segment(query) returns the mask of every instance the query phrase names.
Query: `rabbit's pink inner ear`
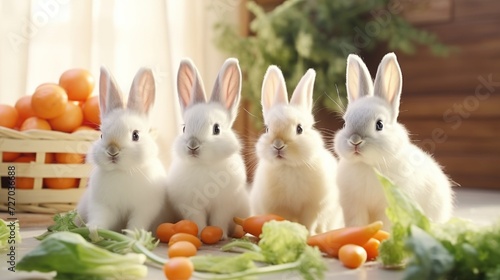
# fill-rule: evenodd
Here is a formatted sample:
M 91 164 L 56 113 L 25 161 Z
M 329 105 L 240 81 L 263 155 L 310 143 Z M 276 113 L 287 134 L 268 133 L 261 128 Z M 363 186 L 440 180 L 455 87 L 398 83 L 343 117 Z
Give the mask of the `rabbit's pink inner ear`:
M 294 91 L 290 101 L 290 104 L 296 105 L 301 107 L 308 111 L 312 111 L 313 92 L 314 88 L 314 84 L 316 73 L 313 69 L 309 69 L 304 75 L 301 79 L 299 83 Z
M 346 79 L 346 85 L 349 104 L 361 97 L 366 96 L 373 95 L 373 83 L 369 72 L 366 66 L 359 56 L 351 54 L 349 55 L 347 60 Z
M 122 99 L 122 95 L 112 75 L 108 71 L 105 67 L 101 67 L 100 73 L 99 90 L 100 91 L 99 96 L 99 103 L 101 114 L 101 119 L 104 119 L 104 116 L 111 111 L 117 108 L 123 108 L 124 104 Z
M 228 59 L 224 64 L 220 72 L 214 85 L 213 92 L 212 91 L 211 101 L 220 102 L 226 109 L 231 110 L 238 106 L 241 89 L 241 71 L 239 67 L 236 59 Z
M 402 77 L 401 70 L 397 61 L 396 55 L 394 53 L 390 53 L 385 55 L 380 64 L 377 71 L 375 82 L 375 94 L 387 100 L 391 105 L 394 112 L 394 116 L 397 117 L 399 110 L 400 97 L 402 89 Z
M 263 81 L 261 101 L 263 109 L 264 114 L 273 106 L 277 104 L 288 104 L 288 96 L 285 81 L 282 73 L 280 69 L 276 66 L 272 64 L 267 70 Z
M 155 83 L 153 74 L 151 69 L 141 68 L 137 73 L 132 84 L 128 100 L 127 107 L 132 110 L 136 111 L 143 114 L 147 114 L 154 103 L 155 97 Z
M 202 102 L 206 102 L 205 91 L 204 93 L 203 83 L 195 67 L 191 61 L 186 59 L 181 62 L 179 68 L 177 78 L 177 85 L 179 101 L 182 109 L 185 109 L 192 104 Z

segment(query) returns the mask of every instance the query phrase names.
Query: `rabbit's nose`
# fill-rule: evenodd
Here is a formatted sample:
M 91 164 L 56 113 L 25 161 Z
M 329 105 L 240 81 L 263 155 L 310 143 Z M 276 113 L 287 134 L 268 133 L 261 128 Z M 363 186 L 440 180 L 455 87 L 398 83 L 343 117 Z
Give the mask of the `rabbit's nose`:
M 113 157 L 118 155 L 118 154 L 120 150 L 118 146 L 114 144 L 112 144 L 107 147 L 106 151 L 108 155 Z
M 278 151 L 282 150 L 285 146 L 284 142 L 280 139 L 276 139 L 275 141 L 274 139 L 273 145 L 274 149 L 278 150 Z
M 353 134 L 349 139 L 349 143 L 355 146 L 357 146 L 361 144 L 362 144 L 363 140 L 362 140 L 361 136 L 360 136 L 357 134 Z
M 200 141 L 196 138 L 193 137 L 188 140 L 187 145 L 188 149 L 193 150 L 193 151 L 198 149 L 200 146 Z

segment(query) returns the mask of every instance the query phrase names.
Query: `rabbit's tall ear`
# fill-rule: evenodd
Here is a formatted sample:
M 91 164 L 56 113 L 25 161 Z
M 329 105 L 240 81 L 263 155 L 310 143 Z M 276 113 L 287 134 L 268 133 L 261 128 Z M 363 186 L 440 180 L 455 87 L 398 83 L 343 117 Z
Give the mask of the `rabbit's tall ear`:
M 271 107 L 277 104 L 288 104 L 288 96 L 285 81 L 282 73 L 280 69 L 274 65 L 270 65 L 267 70 L 263 81 L 261 101 L 264 117 Z
M 361 97 L 373 95 L 373 82 L 371 78 L 370 74 L 365 64 L 360 57 L 354 54 L 350 54 L 347 59 L 346 84 L 348 98 L 348 102 L 351 103 Z
M 206 97 L 205 93 L 202 79 L 198 72 L 196 67 L 191 60 L 186 58 L 181 61 L 178 71 L 177 80 L 177 87 L 179 100 L 182 111 L 185 111 L 187 107 L 196 103 L 206 103 Z
M 238 107 L 241 95 L 241 82 L 242 78 L 238 60 L 235 58 L 228 58 L 224 63 L 220 70 L 214 85 L 213 91 L 210 100 L 213 102 L 217 102 L 221 104 L 229 111 L 231 120 L 234 121 L 236 118 L 238 111 Z
M 314 69 L 309 69 L 302 78 L 297 86 L 294 91 L 290 101 L 290 104 L 298 106 L 309 112 L 312 112 L 313 102 L 313 94 L 314 84 L 316 73 Z
M 124 108 L 124 104 L 123 102 L 122 95 L 113 77 L 103 65 L 100 69 L 99 92 L 99 101 L 101 120 L 110 112 L 115 109 L 120 108 Z
M 127 108 L 140 113 L 147 115 L 154 103 L 155 97 L 155 83 L 154 76 L 151 69 L 147 68 L 140 68 L 136 74 L 131 87 L 129 95 L 127 104 Z
M 402 88 L 402 76 L 400 67 L 397 61 L 396 55 L 393 53 L 387 53 L 383 58 L 378 68 L 375 80 L 374 88 L 375 90 L 375 95 L 379 96 L 383 98 L 388 101 L 392 108 L 393 120 L 397 119 L 399 112 L 400 99 Z

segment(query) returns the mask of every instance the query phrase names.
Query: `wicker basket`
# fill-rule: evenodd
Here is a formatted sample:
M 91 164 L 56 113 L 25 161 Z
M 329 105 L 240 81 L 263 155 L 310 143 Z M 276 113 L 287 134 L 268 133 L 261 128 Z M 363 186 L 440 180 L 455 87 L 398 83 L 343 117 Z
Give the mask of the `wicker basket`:
M 55 213 L 67 211 L 73 209 L 84 191 L 87 183 L 91 168 L 89 164 L 71 164 L 45 163 L 45 157 L 47 153 L 71 153 L 86 154 L 92 144 L 100 135 L 99 131 L 84 130 L 69 134 L 55 131 L 48 131 L 36 130 L 21 132 L 0 127 L 0 175 L 3 179 L 0 191 L 0 211 L 8 211 L 8 201 L 15 201 L 15 207 L 11 204 L 17 212 L 50 213 Z M 43 187 L 43 178 L 76 178 L 80 180 L 77 188 L 65 189 L 51 189 Z M 9 179 L 8 181 L 9 167 L 14 169 L 16 178 L 26 177 L 34 179 L 33 189 L 16 189 L 14 193 L 8 191 Z M 2 157 L 3 152 L 36 153 L 36 162 L 24 163 L 3 162 Z

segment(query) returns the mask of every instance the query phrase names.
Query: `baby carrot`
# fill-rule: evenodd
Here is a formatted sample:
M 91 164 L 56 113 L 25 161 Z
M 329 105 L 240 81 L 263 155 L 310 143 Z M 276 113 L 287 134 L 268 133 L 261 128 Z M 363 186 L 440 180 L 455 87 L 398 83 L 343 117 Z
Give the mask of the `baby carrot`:
M 365 263 L 367 259 L 367 253 L 361 246 L 350 244 L 349 244 L 342 246 L 339 250 L 339 259 L 342 263 L 342 264 L 348 268 L 350 268 L 354 269 L 359 267 Z
M 181 241 L 187 241 L 192 243 L 198 249 L 201 247 L 202 243 L 200 239 L 196 236 L 186 233 L 177 233 L 173 235 L 172 236 L 169 241 L 168 246 L 172 246 L 175 243 Z
M 380 245 L 380 241 L 378 239 L 374 238 L 370 238 L 368 242 L 367 242 L 363 245 L 362 246 L 365 250 L 367 254 L 367 260 L 375 260 L 378 256 L 379 252 L 378 249 Z
M 382 230 L 380 230 L 372 237 L 374 238 L 381 242 L 384 240 L 388 239 L 390 237 L 390 233 L 386 231 Z
M 205 244 L 214 244 L 220 241 L 223 235 L 223 231 L 220 227 L 214 226 L 207 226 L 201 230 L 200 237 L 201 241 Z
M 338 252 L 340 248 L 344 245 L 349 244 L 354 244 L 359 246 L 363 246 L 371 238 L 381 229 L 383 224 L 381 221 L 378 221 L 365 226 L 353 227 L 347 227 L 334 230 L 330 231 L 320 234 L 309 237 L 307 242 L 309 246 L 314 246 L 318 247 L 321 251 L 332 257 L 338 257 Z
M 238 217 L 234 217 L 233 220 L 235 223 L 242 226 L 244 232 L 249 233 L 255 236 L 255 237 L 259 237 L 262 232 L 262 228 L 264 224 L 265 223 L 269 221 L 274 220 L 280 221 L 285 220 L 284 218 L 278 215 L 270 214 L 265 214 L 263 215 L 258 215 L 250 217 L 243 219 Z

